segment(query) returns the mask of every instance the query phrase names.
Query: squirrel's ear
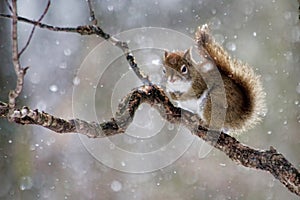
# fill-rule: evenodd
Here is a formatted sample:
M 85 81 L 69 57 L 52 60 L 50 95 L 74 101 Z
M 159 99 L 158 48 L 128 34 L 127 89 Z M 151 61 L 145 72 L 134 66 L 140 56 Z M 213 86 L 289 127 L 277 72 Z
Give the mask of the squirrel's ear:
M 168 52 L 166 50 L 164 53 L 164 54 L 165 59 L 168 55 Z
M 184 54 L 183 59 L 184 57 L 187 61 L 191 61 L 191 48 L 190 48 L 187 50 L 186 51 Z

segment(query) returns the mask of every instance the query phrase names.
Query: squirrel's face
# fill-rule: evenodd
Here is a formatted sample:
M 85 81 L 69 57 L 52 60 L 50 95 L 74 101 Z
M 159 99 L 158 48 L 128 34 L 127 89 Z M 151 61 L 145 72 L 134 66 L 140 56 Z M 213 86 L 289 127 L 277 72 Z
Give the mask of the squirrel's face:
M 164 72 L 166 77 L 168 81 L 173 82 L 180 80 L 183 81 L 187 81 L 191 80 L 190 72 L 192 65 L 189 61 L 190 59 L 190 52 L 188 49 L 185 53 L 179 52 L 173 53 L 169 53 L 165 51 L 164 60 Z
M 164 60 L 164 70 L 165 76 L 167 80 L 167 88 L 172 91 L 185 92 L 189 89 L 192 83 L 192 79 L 191 75 L 190 70 L 192 70 L 192 65 L 190 61 L 190 50 L 187 50 L 185 53 L 181 52 L 173 53 L 169 53 L 165 51 Z

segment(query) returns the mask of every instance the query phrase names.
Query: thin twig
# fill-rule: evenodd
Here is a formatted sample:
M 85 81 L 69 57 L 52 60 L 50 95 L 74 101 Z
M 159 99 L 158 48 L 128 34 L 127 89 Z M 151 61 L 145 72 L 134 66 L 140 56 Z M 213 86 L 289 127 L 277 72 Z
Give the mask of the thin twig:
M 150 85 L 152 84 L 148 76 L 143 73 L 137 65 L 137 64 L 135 61 L 135 59 L 132 52 L 131 51 L 128 46 L 128 43 L 121 41 L 120 41 L 116 38 L 112 36 L 108 37 L 110 38 L 107 38 L 112 44 L 120 48 L 123 52 L 129 64 L 134 72 L 144 85 Z M 97 25 L 97 21 L 95 18 L 93 7 L 91 1 L 92 0 L 87 0 L 90 13 L 90 21 L 92 21 L 94 25 Z
M 6 3 L 8 8 L 9 8 L 9 9 L 12 14 L 13 11 L 11 6 L 9 2 L 7 1 L 9 0 L 5 0 Z
M 110 42 L 114 45 L 120 48 L 123 52 L 129 64 L 136 75 L 142 82 L 145 85 L 152 85 L 152 84 L 148 76 L 143 73 L 137 65 L 137 64 L 133 55 L 126 42 L 119 41 L 119 40 L 112 36 L 109 39 Z
M 18 18 L 17 11 L 17 5 L 16 0 L 12 0 L 12 9 L 13 13 L 12 18 L 12 52 L 13 58 L 12 56 L 13 63 L 15 70 L 15 71 L 17 75 L 20 70 L 20 66 L 18 54 L 18 46 L 17 29 Z
M 40 28 L 46 29 L 51 31 L 60 32 L 78 33 L 80 34 L 77 29 L 79 28 L 77 27 L 74 28 L 70 27 L 58 27 L 50 25 L 49 25 L 39 22 L 22 17 L 18 16 L 18 21 L 34 25 Z M 12 18 L 12 15 L 4 14 L 0 14 L 0 17 L 7 18 Z M 82 35 L 84 35 L 83 33 Z
M 29 45 L 33 35 L 36 28 L 36 25 L 34 25 L 31 31 L 30 36 L 29 36 L 27 41 L 25 45 L 22 49 L 19 54 L 19 58 L 22 55 Z M 48 2 L 45 9 L 44 10 L 44 11 L 40 17 L 37 22 L 40 22 L 44 17 L 48 11 L 51 3 L 51 0 L 48 0 Z
M 28 67 L 24 68 L 25 69 L 21 68 L 19 60 L 18 51 L 18 47 L 17 28 L 18 19 L 17 10 L 17 4 L 16 0 L 12 0 L 12 9 L 13 13 L 12 18 L 12 58 L 13 64 L 17 78 L 17 83 L 15 89 L 10 91 L 9 94 L 9 104 L 10 114 L 12 114 L 12 111 L 15 107 L 16 103 L 16 99 L 22 91 L 23 87 L 24 80 L 24 76 Z M 7 117 L 11 120 L 10 116 Z
M 114 37 L 111 36 L 102 30 L 101 27 L 93 25 L 79 26 L 75 28 L 73 27 L 59 27 L 53 26 L 39 22 L 39 21 L 30 20 L 26 18 L 22 17 L 18 17 L 18 20 L 27 23 L 32 24 L 38 27 L 46 29 L 53 31 L 62 32 L 66 32 L 77 33 L 81 35 L 97 35 L 110 42 L 114 45 L 120 48 L 124 53 L 128 63 L 133 70 L 137 77 L 141 80 L 144 85 L 152 85 L 151 81 L 150 81 L 148 76 L 146 75 L 139 69 L 134 57 L 132 53 L 128 47 L 128 45 L 126 42 L 120 41 Z M 9 18 L 13 18 L 12 17 L 11 15 L 0 14 L 1 17 Z
M 92 0 L 87 0 L 89 10 L 90 14 L 89 21 L 91 21 L 93 25 L 97 25 L 97 18 L 96 20 L 93 8 L 91 1 Z

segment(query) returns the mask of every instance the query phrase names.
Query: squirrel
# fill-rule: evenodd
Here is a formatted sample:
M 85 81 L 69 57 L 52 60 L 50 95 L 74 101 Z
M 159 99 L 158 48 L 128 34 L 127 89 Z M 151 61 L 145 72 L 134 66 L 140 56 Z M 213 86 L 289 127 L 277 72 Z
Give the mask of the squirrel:
M 206 24 L 201 27 L 199 27 L 195 35 L 196 45 L 200 56 L 202 56 L 202 62 L 196 63 L 192 58 L 190 49 L 184 52 L 174 52 L 170 53 L 165 51 L 164 59 L 163 63 L 165 76 L 167 80 L 166 88 L 172 99 L 182 108 L 198 114 L 206 126 L 214 124 L 215 127 L 220 128 L 225 132 L 240 133 L 250 129 L 256 124 L 261 121 L 265 110 L 265 94 L 260 80 L 260 76 L 256 75 L 250 66 L 230 57 L 228 53 L 212 38 L 208 27 Z

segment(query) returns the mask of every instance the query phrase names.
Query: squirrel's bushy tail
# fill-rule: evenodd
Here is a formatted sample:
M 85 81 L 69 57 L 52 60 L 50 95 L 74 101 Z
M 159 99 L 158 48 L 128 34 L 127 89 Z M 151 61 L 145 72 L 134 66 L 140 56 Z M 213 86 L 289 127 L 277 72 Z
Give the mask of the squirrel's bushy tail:
M 235 83 L 241 86 L 245 92 L 249 102 L 247 110 L 242 116 L 243 122 L 236 127 L 232 127 L 232 131 L 236 133 L 245 131 L 251 128 L 256 124 L 261 121 L 266 112 L 265 101 L 265 94 L 260 80 L 260 76 L 256 75 L 251 67 L 235 59 L 232 59 L 229 55 L 219 44 L 215 42 L 211 35 L 209 31 L 208 25 L 204 25 L 200 27 L 196 33 L 196 40 L 199 51 L 203 51 L 203 49 L 206 51 L 221 71 L 232 78 Z

